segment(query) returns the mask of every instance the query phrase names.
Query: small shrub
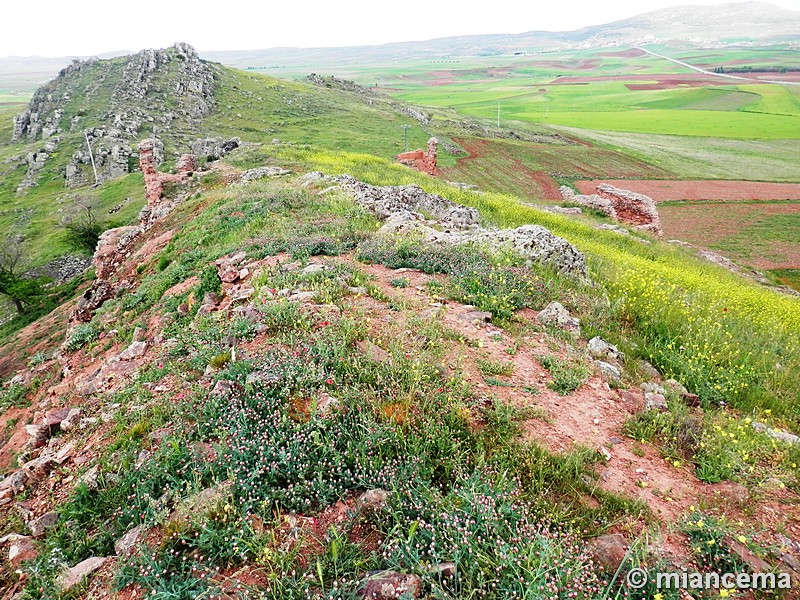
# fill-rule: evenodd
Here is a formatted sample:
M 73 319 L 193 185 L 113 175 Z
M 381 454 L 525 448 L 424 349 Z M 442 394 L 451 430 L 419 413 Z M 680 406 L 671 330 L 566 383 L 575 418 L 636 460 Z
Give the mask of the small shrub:
M 91 323 L 87 323 L 77 325 L 71 330 L 69 339 L 66 342 L 64 346 L 67 351 L 73 352 L 94 341 L 98 338 L 99 331 L 95 325 Z
M 514 365 L 512 362 L 496 361 L 485 359 L 477 359 L 476 363 L 479 369 L 484 375 L 505 376 L 511 376 L 514 369 Z
M 403 277 L 402 278 L 398 278 L 390 280 L 390 285 L 397 288 L 407 288 L 410 284 L 410 279 Z
M 546 368 L 553 378 L 553 381 L 548 384 L 549 388 L 562 395 L 565 395 L 577 389 L 585 382 L 589 375 L 589 371 L 585 363 L 577 359 L 562 359 L 558 357 L 546 355 L 538 356 L 539 362 Z
M 71 220 L 65 227 L 65 230 L 68 243 L 77 250 L 86 252 L 90 254 L 94 253 L 100 236 L 104 228 L 98 223 L 94 214 L 91 208 L 87 206 L 80 216 Z

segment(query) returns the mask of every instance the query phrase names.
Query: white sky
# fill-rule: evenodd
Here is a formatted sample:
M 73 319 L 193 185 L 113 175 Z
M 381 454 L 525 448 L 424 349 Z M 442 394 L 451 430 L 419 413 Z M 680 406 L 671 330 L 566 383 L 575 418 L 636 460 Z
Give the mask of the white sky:
M 12 55 L 33 55 L 54 57 L 70 55 L 94 55 L 111 51 L 166 47 L 177 41 L 186 41 L 202 51 L 260 49 L 281 46 L 306 47 L 364 45 L 472 34 L 515 33 L 536 30 L 564 31 L 613 21 L 670 6 L 685 4 L 721 4 L 721 0 L 560 0 L 551 3 L 540 0 L 500 0 L 478 3 L 461 0 L 406 0 L 391 4 L 380 0 L 266 0 L 259 5 L 252 0 L 214 0 L 117 2 L 106 0 L 39 0 L 33 3 L 22 0 L 3 1 L 3 25 L 0 37 L 0 57 Z M 800 0 L 772 0 L 773 4 L 800 11 Z

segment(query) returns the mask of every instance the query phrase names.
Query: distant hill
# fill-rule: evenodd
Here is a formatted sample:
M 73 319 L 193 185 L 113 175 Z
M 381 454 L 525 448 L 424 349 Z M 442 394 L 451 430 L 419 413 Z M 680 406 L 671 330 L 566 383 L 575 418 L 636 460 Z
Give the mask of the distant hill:
M 519 34 L 498 34 L 452 37 L 370 46 L 333 48 L 274 48 L 254 51 L 200 52 L 204 58 L 239 67 L 267 67 L 271 65 L 311 67 L 323 63 L 351 64 L 355 62 L 382 62 L 408 59 L 423 56 L 431 58 L 509 54 L 519 51 L 533 51 L 674 42 L 708 45 L 748 42 L 764 44 L 775 43 L 800 42 L 800 11 L 787 10 L 765 2 L 746 2 L 707 6 L 681 6 L 655 11 L 615 22 L 564 32 L 532 31 Z
M 201 58 L 240 68 L 267 68 L 278 66 L 306 74 L 321 66 L 332 65 L 346 65 L 404 60 L 425 56 L 431 58 L 509 54 L 519 51 L 535 51 L 673 42 L 712 45 L 749 42 L 761 44 L 784 43 L 800 43 L 800 11 L 788 10 L 766 2 L 753 1 L 712 6 L 679 6 L 651 12 L 614 22 L 563 32 L 534 31 L 518 34 L 493 34 L 451 37 L 368 46 L 301 48 L 287 47 L 248 51 L 200 51 Z M 51 77 L 75 58 L 8 57 L 0 59 L 0 90 L 31 91 Z M 123 54 L 114 52 L 102 57 L 109 57 Z

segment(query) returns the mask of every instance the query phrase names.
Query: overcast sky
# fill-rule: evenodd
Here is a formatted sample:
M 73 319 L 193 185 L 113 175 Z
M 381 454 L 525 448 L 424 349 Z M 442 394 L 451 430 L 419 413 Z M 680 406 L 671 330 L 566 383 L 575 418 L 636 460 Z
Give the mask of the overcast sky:
M 63 56 L 72 55 L 95 55 L 112 51 L 167 47 L 177 41 L 186 41 L 202 51 L 260 49 L 281 46 L 306 47 L 362 45 L 427 39 L 467 34 L 518 33 L 534 30 L 564 31 L 612 21 L 670 6 L 685 4 L 721 4 L 720 0 L 558 0 L 549 3 L 542 0 L 490 1 L 478 8 L 462 0 L 432 0 L 390 3 L 377 0 L 267 0 L 259 6 L 252 1 L 228 0 L 179 2 L 175 0 L 120 2 L 105 0 L 39 0 L 32 2 L 5 0 L 2 11 L 4 23 L 0 37 L 0 57 L 15 55 Z M 773 0 L 773 4 L 800 11 L 800 0 Z

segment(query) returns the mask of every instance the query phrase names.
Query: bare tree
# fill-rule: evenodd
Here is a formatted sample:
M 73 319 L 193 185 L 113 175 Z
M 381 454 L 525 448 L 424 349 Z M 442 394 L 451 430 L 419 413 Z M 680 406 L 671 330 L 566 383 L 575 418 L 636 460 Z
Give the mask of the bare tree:
M 42 285 L 40 280 L 25 277 L 22 271 L 22 245 L 19 238 L 5 238 L 0 249 L 0 293 L 9 297 L 14 304 L 19 314 L 24 314 L 27 308 L 35 299 L 43 294 Z

